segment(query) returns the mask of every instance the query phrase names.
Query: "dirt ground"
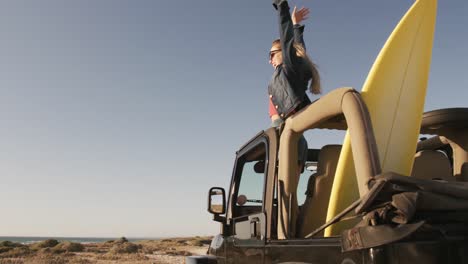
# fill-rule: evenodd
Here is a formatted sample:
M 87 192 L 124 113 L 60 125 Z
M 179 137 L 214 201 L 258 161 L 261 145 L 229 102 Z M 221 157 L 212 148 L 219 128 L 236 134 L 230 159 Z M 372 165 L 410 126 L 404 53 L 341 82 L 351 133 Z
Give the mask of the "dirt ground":
M 29 245 L 22 245 L 17 243 L 5 242 L 0 242 L 0 264 L 60 264 L 64 263 L 77 264 L 102 264 L 106 263 L 139 264 L 175 264 L 184 263 L 185 257 L 193 255 L 205 255 L 212 237 L 193 237 L 191 238 L 176 238 L 130 242 L 123 238 L 118 240 L 101 243 L 80 244 L 67 242 L 47 241 Z

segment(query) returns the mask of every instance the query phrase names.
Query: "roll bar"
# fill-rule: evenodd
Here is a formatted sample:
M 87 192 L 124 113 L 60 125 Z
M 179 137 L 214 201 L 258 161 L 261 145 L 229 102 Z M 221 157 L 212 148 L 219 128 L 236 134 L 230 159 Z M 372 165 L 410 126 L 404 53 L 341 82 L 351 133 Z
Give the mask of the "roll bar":
M 319 127 L 323 123 L 340 115 L 344 115 L 351 138 L 351 143 L 360 195 L 362 196 L 369 191 L 368 182 L 375 176 L 381 173 L 381 167 L 375 138 L 368 109 L 359 93 L 355 90 L 351 88 L 339 88 L 329 93 L 305 108 L 301 111 L 287 119 L 280 140 L 279 159 L 281 164 L 279 170 L 279 179 L 283 181 L 285 194 L 295 193 L 299 178 L 296 172 L 297 170 L 297 143 L 299 138 L 305 130 Z
M 280 137 L 278 182 L 279 214 L 278 239 L 293 237 L 296 232 L 296 223 L 298 212 L 298 208 L 296 192 L 299 179 L 297 149 L 298 141 L 303 132 L 309 129 L 329 126 L 330 121 L 335 122 L 344 116 L 351 138 L 351 145 L 355 166 L 360 196 L 362 197 L 369 192 L 371 181 L 375 176 L 381 173 L 381 167 L 375 138 L 368 109 L 361 96 L 358 92 L 351 88 L 339 88 L 329 93 L 286 120 L 283 130 Z

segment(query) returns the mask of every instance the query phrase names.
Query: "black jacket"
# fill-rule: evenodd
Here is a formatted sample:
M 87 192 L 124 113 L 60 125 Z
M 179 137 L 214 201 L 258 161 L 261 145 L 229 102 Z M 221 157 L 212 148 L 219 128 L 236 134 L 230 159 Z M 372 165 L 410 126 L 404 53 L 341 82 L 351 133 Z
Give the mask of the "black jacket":
M 279 19 L 279 23 L 280 39 L 283 59 L 283 63 L 276 68 L 268 87 L 268 92 L 273 104 L 276 108 L 279 115 L 284 119 L 293 113 L 308 105 L 311 102 L 306 93 L 308 82 L 311 78 L 311 73 L 307 68 L 304 60 L 296 55 L 296 50 L 294 47 L 294 42 L 300 43 L 305 47 L 303 36 L 304 26 L 293 25 L 289 11 L 289 7 L 286 0 L 273 0 L 273 4 L 278 11 Z

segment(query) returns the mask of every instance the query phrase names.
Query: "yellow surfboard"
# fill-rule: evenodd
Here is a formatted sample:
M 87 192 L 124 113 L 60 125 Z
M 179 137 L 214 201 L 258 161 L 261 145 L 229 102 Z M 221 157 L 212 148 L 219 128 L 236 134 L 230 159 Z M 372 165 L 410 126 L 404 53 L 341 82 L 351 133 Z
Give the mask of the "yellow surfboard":
M 437 0 L 416 0 L 412 6 L 398 24 L 383 47 L 372 67 L 366 80 L 361 93 L 370 113 L 377 143 L 378 150 L 383 172 L 392 171 L 405 175 L 410 175 L 422 118 L 430 66 L 437 7 Z M 349 134 L 347 132 L 337 167 L 327 214 L 327 221 L 331 219 L 366 192 L 365 183 L 357 182 L 351 150 Z M 352 223 L 342 222 L 331 226 L 325 230 L 325 236 L 338 235 Z

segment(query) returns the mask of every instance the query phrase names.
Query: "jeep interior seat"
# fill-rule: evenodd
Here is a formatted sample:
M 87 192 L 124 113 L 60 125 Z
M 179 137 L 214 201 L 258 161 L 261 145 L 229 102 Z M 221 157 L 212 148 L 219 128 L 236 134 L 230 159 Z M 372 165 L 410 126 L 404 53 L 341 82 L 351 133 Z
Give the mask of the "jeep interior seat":
M 459 181 L 466 182 L 468 182 L 468 162 L 465 162 L 462 166 L 461 171 L 460 178 L 459 176 Z
M 413 167 L 412 171 L 411 176 L 416 178 L 432 180 L 436 180 L 455 181 L 455 177 L 453 176 L 452 169 L 450 162 L 446 155 L 440 151 L 434 150 L 423 150 L 416 153 Z
M 341 145 L 325 145 L 320 151 L 317 166 L 317 172 L 310 176 L 307 188 L 305 201 L 301 208 L 300 214 L 298 218 L 298 230 L 297 237 L 304 237 L 325 223 L 331 191 L 338 161 L 341 150 Z M 323 236 L 323 232 L 318 234 Z

